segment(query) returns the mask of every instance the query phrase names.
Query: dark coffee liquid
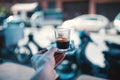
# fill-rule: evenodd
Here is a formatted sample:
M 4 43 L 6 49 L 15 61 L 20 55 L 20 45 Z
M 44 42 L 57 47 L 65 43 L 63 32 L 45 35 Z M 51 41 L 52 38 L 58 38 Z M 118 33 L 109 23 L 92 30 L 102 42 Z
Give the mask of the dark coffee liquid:
M 65 38 L 57 38 L 56 44 L 57 42 L 57 48 L 62 49 L 67 49 L 69 46 L 69 41 Z

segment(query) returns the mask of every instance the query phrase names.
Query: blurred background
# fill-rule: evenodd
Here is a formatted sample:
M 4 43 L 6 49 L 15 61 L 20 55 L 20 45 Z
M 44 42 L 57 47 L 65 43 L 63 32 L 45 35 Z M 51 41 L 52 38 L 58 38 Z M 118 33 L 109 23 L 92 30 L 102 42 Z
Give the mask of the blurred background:
M 106 79 L 113 80 L 120 80 L 120 24 L 120 0 L 0 0 L 0 73 L 0 80 L 29 80 L 34 73 L 35 72 L 32 67 L 30 59 L 35 54 L 40 50 L 47 48 L 51 46 L 55 46 L 54 31 L 57 27 L 67 28 L 71 28 L 70 43 L 70 50 L 66 52 L 66 56 L 64 60 L 55 68 L 59 76 L 56 80 L 77 80 L 78 77 L 82 75 L 88 75 L 96 77 L 102 80 Z

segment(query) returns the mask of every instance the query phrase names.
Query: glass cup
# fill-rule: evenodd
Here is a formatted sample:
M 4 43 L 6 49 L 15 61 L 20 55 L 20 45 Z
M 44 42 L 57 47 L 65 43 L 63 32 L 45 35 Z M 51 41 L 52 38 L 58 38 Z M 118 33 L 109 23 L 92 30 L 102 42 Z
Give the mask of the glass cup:
M 55 29 L 55 39 L 58 53 L 59 52 L 64 52 L 68 50 L 70 46 L 70 31 L 71 33 L 70 29 L 62 28 L 59 28 Z

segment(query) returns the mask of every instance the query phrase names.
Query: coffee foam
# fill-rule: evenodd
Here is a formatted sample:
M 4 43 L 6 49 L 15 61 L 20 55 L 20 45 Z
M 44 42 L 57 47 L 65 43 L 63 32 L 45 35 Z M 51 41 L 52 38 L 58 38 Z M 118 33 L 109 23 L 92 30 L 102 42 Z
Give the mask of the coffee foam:
M 60 37 L 59 36 L 56 40 L 60 42 L 68 42 L 68 39 L 66 38 Z

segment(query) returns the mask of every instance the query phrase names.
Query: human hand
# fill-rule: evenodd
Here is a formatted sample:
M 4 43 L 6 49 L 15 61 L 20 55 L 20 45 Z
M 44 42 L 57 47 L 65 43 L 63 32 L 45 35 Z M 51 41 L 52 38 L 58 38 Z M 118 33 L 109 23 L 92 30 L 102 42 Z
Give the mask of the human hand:
M 52 47 L 54 48 L 50 48 L 49 50 L 41 50 L 39 53 L 39 54 L 34 55 L 31 60 L 32 62 L 33 67 L 37 70 L 37 73 L 33 76 L 31 80 L 55 80 L 57 76 L 55 70 L 54 69 L 56 65 L 62 61 L 65 56 L 65 54 L 63 53 L 56 53 L 56 48 Z
M 33 56 L 31 59 L 32 64 L 35 69 L 37 70 L 40 66 L 41 65 L 46 64 L 52 67 L 53 68 L 56 66 L 64 59 L 65 55 L 64 53 L 66 52 L 60 53 L 56 52 L 56 48 L 50 48 L 52 49 L 48 50 L 47 49 L 39 51 L 38 54 L 34 55 Z

